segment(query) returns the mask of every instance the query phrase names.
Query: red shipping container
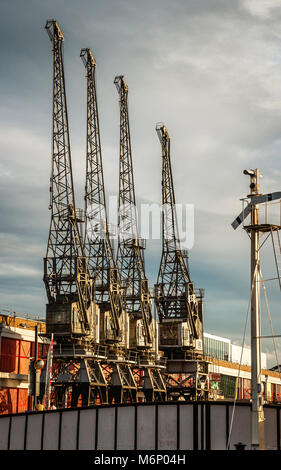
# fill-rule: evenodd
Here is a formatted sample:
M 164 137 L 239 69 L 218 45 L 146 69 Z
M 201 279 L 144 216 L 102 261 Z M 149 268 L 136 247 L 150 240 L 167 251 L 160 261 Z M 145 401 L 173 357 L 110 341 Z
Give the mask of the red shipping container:
M 38 357 L 41 358 L 45 358 L 47 357 L 49 345 L 48 344 L 38 343 Z M 30 353 L 30 357 L 35 357 L 35 344 L 33 341 L 31 344 Z
M 48 358 L 47 357 L 49 348 L 49 344 L 43 344 L 42 347 L 42 357 Z
M 15 413 L 25 412 L 28 408 L 28 390 L 19 388 L 4 388 L 4 387 L 0 389 L 0 414 L 4 414 Z
M 18 391 L 17 402 L 18 400 L 17 407 L 17 411 L 18 413 L 22 412 L 26 412 L 24 411 L 28 410 L 28 389 L 22 389 L 18 388 L 17 391 Z
M 29 371 L 29 367 L 30 349 L 30 342 L 28 341 L 22 341 L 21 339 L 20 344 L 20 353 L 19 372 L 20 374 L 24 374 L 28 375 Z
M 15 339 L 11 339 L 3 337 L 1 339 L 1 346 L 0 367 L 0 371 L 3 372 L 18 373 L 19 359 L 19 341 Z
M 4 387 L 0 389 L 0 414 L 16 413 L 17 411 L 17 389 L 15 388 L 4 388 Z

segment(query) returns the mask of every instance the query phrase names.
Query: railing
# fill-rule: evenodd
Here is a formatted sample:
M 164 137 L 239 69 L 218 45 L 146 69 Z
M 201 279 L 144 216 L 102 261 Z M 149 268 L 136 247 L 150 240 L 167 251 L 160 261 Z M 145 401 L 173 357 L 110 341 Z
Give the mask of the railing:
M 158 356 L 155 354 L 151 354 L 149 355 L 139 356 L 138 359 L 138 363 L 140 367 L 143 366 L 152 366 L 164 368 L 166 367 L 167 359 L 166 357 L 162 356 Z
M 133 351 L 130 351 L 130 349 L 127 353 L 126 357 L 128 361 L 133 363 L 137 363 L 137 360 L 138 356 L 137 352 Z
M 69 356 L 88 357 L 105 358 L 107 355 L 107 347 L 103 345 L 94 345 L 94 346 L 90 348 L 73 345 L 65 347 L 60 344 L 57 344 L 54 349 L 54 356 L 55 358 Z
M 133 364 L 137 364 L 138 362 L 138 353 L 134 351 L 126 350 L 124 350 L 120 349 L 122 350 L 108 351 L 106 358 L 108 361 L 115 360 L 113 361 L 118 360 L 118 362 L 124 362 Z
M 166 368 L 167 360 L 167 358 L 163 356 L 160 356 L 156 358 L 156 364 L 162 367 L 162 368 Z

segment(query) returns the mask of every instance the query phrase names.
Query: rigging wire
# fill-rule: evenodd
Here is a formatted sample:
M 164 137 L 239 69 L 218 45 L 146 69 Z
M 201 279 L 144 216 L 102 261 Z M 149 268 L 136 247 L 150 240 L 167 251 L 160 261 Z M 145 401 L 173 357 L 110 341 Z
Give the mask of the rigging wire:
M 280 373 L 280 367 L 278 359 L 276 344 L 274 334 L 272 321 L 270 312 L 267 294 L 266 289 L 260 268 L 259 267 L 259 272 L 263 290 L 264 294 L 267 311 L 272 337 L 274 349 L 276 362 L 278 370 L 279 375 Z
M 253 278 L 251 290 L 246 317 L 244 330 L 243 337 L 242 346 L 239 365 L 237 379 L 235 389 L 235 393 L 234 402 L 231 419 L 229 434 L 227 444 L 227 450 L 229 450 L 232 431 L 234 419 L 235 409 L 236 408 L 237 396 L 238 384 L 240 376 L 242 361 L 243 353 L 245 345 L 246 333 L 249 315 L 251 304 L 251 300 L 253 291 L 255 284 L 255 280 L 257 268 L 257 261 L 256 264 Z
M 227 445 L 227 450 L 229 450 L 232 431 L 234 419 L 235 410 L 237 399 L 238 381 L 239 381 L 242 362 L 243 350 L 244 350 L 246 333 L 251 302 L 252 293 L 255 283 L 256 272 L 258 269 L 258 272 L 262 286 L 267 310 L 269 324 L 270 326 L 272 337 L 274 349 L 276 362 L 279 375 L 280 373 L 280 367 L 278 359 L 277 349 L 275 340 L 273 326 L 269 306 L 267 294 L 260 266 L 258 267 L 256 263 L 252 286 L 251 289 L 251 293 L 249 301 L 245 324 L 243 338 L 242 347 L 236 384 L 235 391 L 234 405 L 233 407 L 231 419 L 229 435 Z

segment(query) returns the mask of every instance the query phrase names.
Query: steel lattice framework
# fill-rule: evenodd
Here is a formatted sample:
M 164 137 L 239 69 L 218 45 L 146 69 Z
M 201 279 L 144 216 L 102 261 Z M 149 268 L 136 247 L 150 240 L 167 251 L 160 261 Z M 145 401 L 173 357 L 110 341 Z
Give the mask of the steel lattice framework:
M 202 319 L 199 319 L 198 300 L 194 290 L 194 286 L 191 281 L 187 261 L 187 254 L 181 249 L 179 237 L 175 204 L 175 197 L 170 156 L 170 137 L 166 128 L 161 122 L 155 127 L 161 144 L 162 154 L 162 203 L 163 207 L 162 214 L 162 254 L 158 276 L 157 283 L 155 287 L 155 298 L 160 322 L 167 320 L 176 320 L 176 319 L 189 322 L 191 333 L 196 340 L 201 337 L 202 325 Z
M 152 340 L 151 328 L 152 316 L 152 312 L 151 297 L 145 272 L 143 249 L 145 248 L 144 241 L 138 237 L 134 184 L 131 145 L 128 109 L 128 87 L 123 76 L 117 76 L 114 81 L 119 95 L 120 113 L 120 168 L 118 214 L 118 240 L 117 261 L 125 294 L 125 303 L 127 312 L 137 317 L 142 318 L 145 336 L 147 345 L 151 344 Z
M 106 206 L 101 148 L 100 138 L 98 108 L 95 76 L 96 62 L 94 57 L 89 49 L 82 49 L 80 55 L 87 71 L 87 148 L 86 171 L 85 200 L 86 227 L 85 234 L 85 248 L 91 276 L 94 281 L 95 285 L 96 300 L 102 310 L 110 309 L 112 324 L 112 329 L 117 340 L 120 335 L 120 330 L 119 319 L 123 310 L 123 296 L 120 279 L 110 240 L 109 226 L 107 220 Z
M 90 333 L 89 305 L 92 299 L 92 283 L 90 279 L 88 266 L 78 227 L 79 218 L 75 206 L 72 172 L 68 122 L 64 73 L 62 53 L 63 34 L 55 20 L 48 20 L 45 27 L 48 33 L 53 46 L 53 121 L 52 144 L 52 166 L 50 186 L 50 198 L 51 219 L 47 251 L 45 261 L 44 280 L 46 287 L 49 304 L 54 304 L 58 302 L 66 304 L 70 302 L 77 301 L 78 315 L 82 331 L 86 334 Z

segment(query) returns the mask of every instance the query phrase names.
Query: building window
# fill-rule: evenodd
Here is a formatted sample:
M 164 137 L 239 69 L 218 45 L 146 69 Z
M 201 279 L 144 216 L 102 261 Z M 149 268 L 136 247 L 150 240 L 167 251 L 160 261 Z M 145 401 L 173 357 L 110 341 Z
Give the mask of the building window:
M 205 354 L 211 357 L 226 361 L 230 360 L 229 359 L 229 345 L 227 342 L 218 340 L 213 338 L 205 337 L 204 338 L 204 348 Z

